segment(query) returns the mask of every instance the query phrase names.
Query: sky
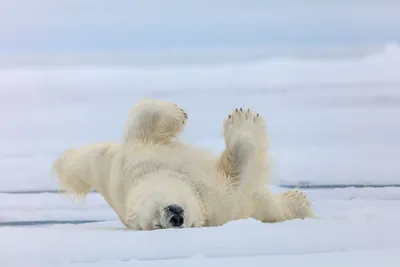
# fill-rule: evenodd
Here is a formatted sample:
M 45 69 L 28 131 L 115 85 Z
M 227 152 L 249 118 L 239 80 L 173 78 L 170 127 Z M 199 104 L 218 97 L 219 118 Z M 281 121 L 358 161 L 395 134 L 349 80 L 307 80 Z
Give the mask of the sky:
M 400 1 L 390 0 L 375 1 L 359 0 L 347 1 L 343 0 L 311 1 L 229 0 L 143 0 L 139 1 L 129 0 L 68 0 L 0 0 L 0 54 L 36 53 L 49 52 L 63 53 L 93 51 L 99 52 L 185 49 L 217 47 L 308 44 L 314 45 L 329 44 L 383 44 L 400 40 Z

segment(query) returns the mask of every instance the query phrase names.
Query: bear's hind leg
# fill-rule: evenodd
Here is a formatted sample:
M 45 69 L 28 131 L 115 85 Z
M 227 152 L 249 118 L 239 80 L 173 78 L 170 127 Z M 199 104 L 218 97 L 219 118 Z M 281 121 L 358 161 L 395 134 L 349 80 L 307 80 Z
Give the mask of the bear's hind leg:
M 290 190 L 279 194 L 275 196 L 269 190 L 265 189 L 264 191 L 260 191 L 254 199 L 254 211 L 251 217 L 266 223 L 279 222 L 299 218 L 303 219 L 308 218 L 316 218 L 312 208 L 311 202 L 305 193 L 299 190 Z
M 316 218 L 312 208 L 312 204 L 306 193 L 300 190 L 296 189 L 294 190 L 289 190 L 281 193 L 276 196 L 278 201 L 282 208 L 283 213 L 285 220 L 289 219 L 300 218 L 302 219 L 307 218 Z
M 83 199 L 88 193 L 94 189 L 103 192 L 103 189 L 108 182 L 112 162 L 119 145 L 115 143 L 105 142 L 104 143 L 90 144 L 69 149 L 61 154 L 53 163 L 51 167 L 52 174 L 58 179 L 61 189 L 65 190 L 67 194 L 73 194 Z M 104 194 L 103 197 L 107 198 Z
M 253 113 L 250 109 L 245 109 L 240 108 L 233 111 L 224 122 L 224 136 L 226 147 L 219 160 L 219 166 L 226 174 L 230 178 L 234 184 L 243 185 L 243 190 L 248 193 L 252 193 L 265 184 L 267 175 L 267 147 L 268 143 L 264 118 L 261 115 Z
M 180 133 L 184 128 L 188 117 L 184 110 L 175 104 L 167 101 L 147 99 L 138 101 L 131 111 L 125 126 L 123 136 L 123 142 L 133 141 L 138 140 L 142 142 L 163 143 L 168 143 Z

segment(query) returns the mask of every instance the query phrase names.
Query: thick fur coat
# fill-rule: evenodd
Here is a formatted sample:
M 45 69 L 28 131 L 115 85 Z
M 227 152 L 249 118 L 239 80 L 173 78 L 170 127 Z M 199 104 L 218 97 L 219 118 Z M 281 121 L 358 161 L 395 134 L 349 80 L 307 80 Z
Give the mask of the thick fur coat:
M 223 132 L 225 143 L 225 149 L 219 157 L 204 149 L 181 142 L 177 137 L 184 129 L 188 117 L 184 110 L 174 103 L 158 100 L 145 99 L 140 101 L 133 107 L 126 123 L 121 142 L 91 144 L 66 150 L 54 163 L 53 169 L 62 187 L 68 193 L 83 197 L 95 188 L 115 211 L 124 225 L 129 228 L 143 230 L 177 227 L 195 227 L 218 226 L 233 220 L 249 218 L 254 218 L 263 222 L 278 222 L 298 218 L 315 218 L 309 198 L 300 190 L 291 190 L 274 196 L 268 189 L 268 141 L 264 118 L 249 109 L 235 109 L 226 118 L 223 125 Z

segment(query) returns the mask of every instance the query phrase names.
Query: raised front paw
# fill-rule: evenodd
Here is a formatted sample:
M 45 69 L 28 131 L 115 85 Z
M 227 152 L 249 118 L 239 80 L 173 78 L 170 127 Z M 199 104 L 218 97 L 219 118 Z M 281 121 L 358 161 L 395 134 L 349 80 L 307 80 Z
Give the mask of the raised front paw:
M 175 108 L 177 113 L 181 120 L 183 124 L 185 124 L 188 118 L 188 114 L 185 111 L 185 110 L 180 107 L 176 104 L 173 104 L 173 105 Z
M 175 103 L 163 100 L 143 99 L 136 104 L 136 109 L 134 110 L 138 113 L 141 112 L 145 112 L 145 113 L 160 119 L 164 118 L 168 120 L 175 120 L 183 124 L 185 124 L 188 118 L 187 113 L 179 106 Z
M 139 139 L 137 140 L 151 141 L 161 143 L 169 142 L 181 132 L 182 132 L 186 124 L 188 117 L 187 113 L 180 107 L 174 103 L 162 100 L 142 99 L 135 104 L 130 113 L 124 129 L 123 140 L 125 141 Z
M 266 137 L 265 121 L 262 115 L 254 112 L 250 109 L 237 108 L 225 119 L 224 126 L 224 135 L 226 140 L 230 140 L 235 139 L 239 137 L 246 137 L 252 139 L 257 142 L 258 141 L 264 141 Z

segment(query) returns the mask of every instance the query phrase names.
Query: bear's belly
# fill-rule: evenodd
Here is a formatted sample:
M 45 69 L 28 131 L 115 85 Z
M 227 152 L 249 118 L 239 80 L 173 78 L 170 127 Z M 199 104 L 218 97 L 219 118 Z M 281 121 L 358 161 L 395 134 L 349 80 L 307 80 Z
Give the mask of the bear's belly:
M 177 144 L 177 145 L 153 147 L 154 146 L 147 147 L 143 147 L 134 151 L 134 153 L 130 154 L 128 162 L 135 163 L 132 167 L 136 169 L 142 165 L 141 169 L 145 169 L 149 171 L 158 170 L 161 168 L 166 169 L 187 175 L 187 174 L 208 173 L 216 170 L 216 158 L 207 151 L 205 151 L 196 147 L 189 147 L 182 144 Z

